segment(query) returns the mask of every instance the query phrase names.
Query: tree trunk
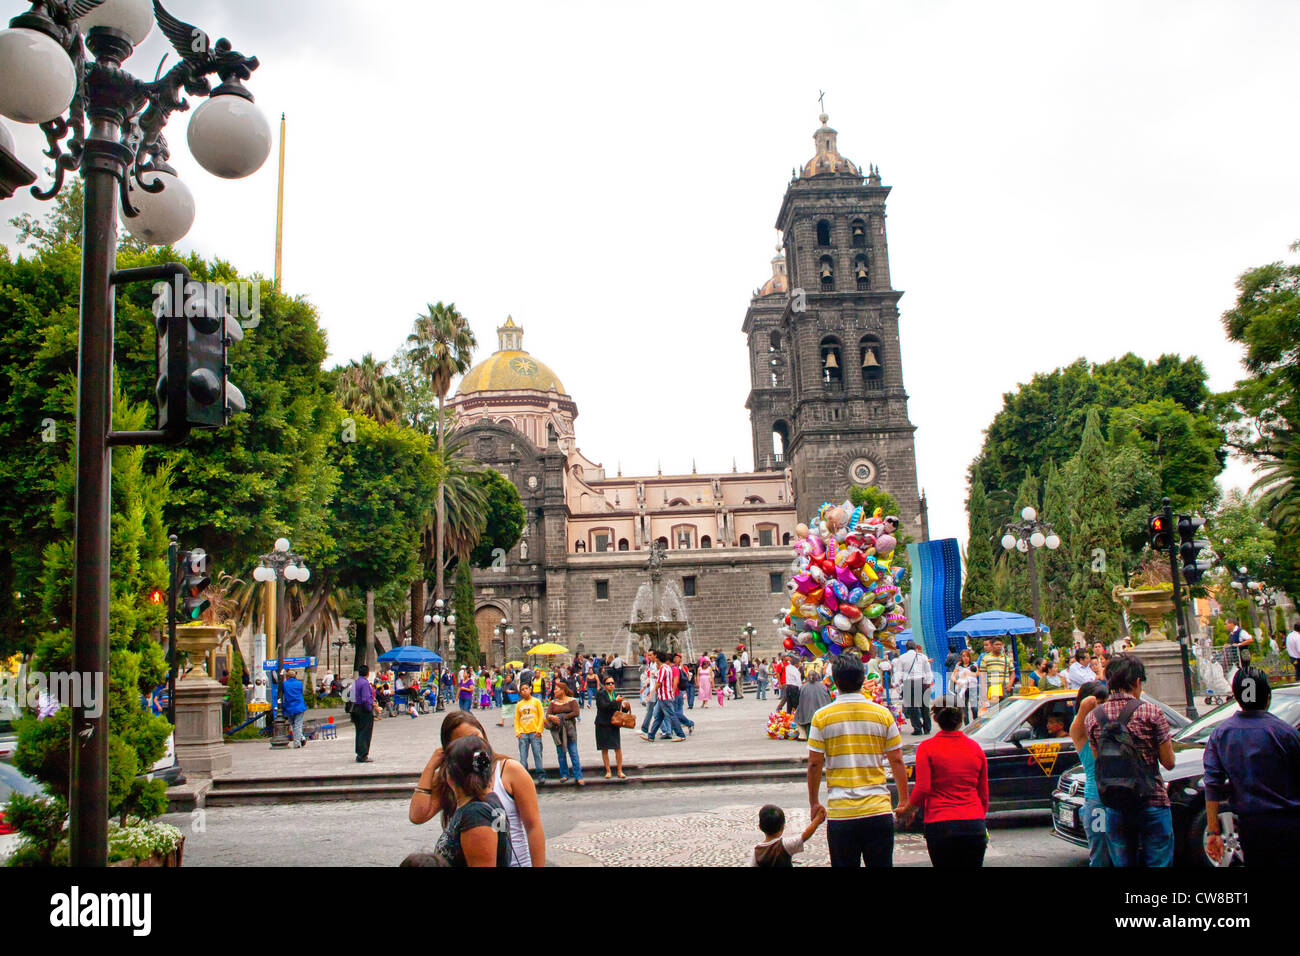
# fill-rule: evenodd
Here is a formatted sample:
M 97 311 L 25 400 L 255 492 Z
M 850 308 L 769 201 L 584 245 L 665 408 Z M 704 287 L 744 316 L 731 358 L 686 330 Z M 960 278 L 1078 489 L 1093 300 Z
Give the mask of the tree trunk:
M 426 588 L 423 571 L 411 585 L 411 643 L 415 646 L 423 647 L 425 628 L 423 623 L 425 614 L 425 592 Z
M 436 517 L 436 572 L 435 599 L 445 600 L 445 563 L 444 556 L 445 540 L 444 523 L 445 495 L 444 482 L 440 479 L 437 492 Z M 445 472 L 444 445 L 445 415 L 444 408 L 444 396 L 439 394 L 439 417 L 437 435 L 437 444 L 440 466 Z
M 375 627 L 375 609 L 374 602 L 375 594 L 374 590 L 367 590 L 366 595 L 366 613 L 364 641 L 358 649 L 361 655 L 361 662 L 368 664 L 373 646 Z

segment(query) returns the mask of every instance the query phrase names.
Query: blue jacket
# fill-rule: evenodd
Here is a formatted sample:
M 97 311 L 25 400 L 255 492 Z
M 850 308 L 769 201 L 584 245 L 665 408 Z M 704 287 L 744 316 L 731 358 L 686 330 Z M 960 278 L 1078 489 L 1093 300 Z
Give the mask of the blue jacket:
M 306 711 L 306 706 L 303 694 L 303 683 L 296 678 L 289 678 L 284 681 L 283 688 L 284 711 L 286 715 L 291 717 Z

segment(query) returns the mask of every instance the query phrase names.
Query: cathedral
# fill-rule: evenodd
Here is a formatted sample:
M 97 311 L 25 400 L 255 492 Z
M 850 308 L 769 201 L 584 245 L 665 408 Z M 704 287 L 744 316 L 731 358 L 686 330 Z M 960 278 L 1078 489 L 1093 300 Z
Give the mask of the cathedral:
M 449 404 L 459 417 L 466 453 L 503 473 L 518 489 L 529 518 L 520 543 L 490 569 L 474 572 L 477 631 L 487 661 L 518 660 L 532 644 L 555 639 L 576 653 L 634 652 L 627 629 L 652 565 L 666 600 L 654 608 L 690 624 L 688 647 L 695 651 L 733 648 L 742 641 L 764 654 L 781 646 L 772 618 L 787 607 L 785 584 L 796 526 L 826 500 L 843 501 L 851 485 L 878 485 L 899 503 L 903 525 L 914 541 L 928 537 L 925 501 L 918 493 L 914 441 L 902 376 L 897 304 L 902 294 L 890 285 L 884 206 L 889 192 L 874 166 L 866 171 L 839 153 L 835 133 L 822 113 L 813 156 L 791 179 L 775 223 L 784 240 L 772 262 L 772 277 L 752 296 L 741 327 L 748 344 L 751 385 L 746 404 L 751 416 L 755 472 L 614 477 L 579 449 L 576 438 L 577 404 L 552 368 L 524 349 L 524 328 L 510 317 L 498 330 L 498 349 L 466 373 Z

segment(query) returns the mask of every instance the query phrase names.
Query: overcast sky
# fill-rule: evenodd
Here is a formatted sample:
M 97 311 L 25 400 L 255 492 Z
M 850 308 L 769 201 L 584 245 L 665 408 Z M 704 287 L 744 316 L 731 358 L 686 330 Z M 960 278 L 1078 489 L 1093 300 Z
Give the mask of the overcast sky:
M 887 223 L 893 285 L 907 293 L 900 302 L 904 373 L 933 536 L 965 536 L 965 472 L 1006 390 L 1081 356 L 1099 362 L 1131 350 L 1151 360 L 1166 350 L 1201 356 L 1217 389 L 1240 376 L 1240 350 L 1226 342 L 1219 319 L 1244 268 L 1283 258 L 1300 232 L 1300 125 L 1294 121 L 1300 5 L 1288 2 L 944 3 L 940 2 L 466 3 L 336 0 L 167 0 L 168 9 L 262 60 L 250 86 L 269 119 L 289 114 L 284 285 L 318 306 L 334 361 L 393 354 L 428 301 L 453 301 L 471 321 L 485 358 L 508 312 L 526 329 L 524 346 L 554 369 L 578 404 L 577 440 L 586 455 L 626 474 L 731 469 L 752 466 L 745 343 L 740 328 L 752 291 L 769 277 L 777 212 L 793 166 L 811 158 L 820 89 L 845 156 L 878 166 L 891 192 Z M 231 260 L 244 272 L 273 272 L 276 156 L 247 181 L 220 181 L 199 170 L 184 145 L 184 114 L 169 124 L 175 164 L 196 195 L 199 218 L 180 248 Z M 128 66 L 151 77 L 166 44 L 156 30 Z M 10 124 L 23 160 L 39 165 L 40 132 Z M 42 205 L 26 197 L 3 204 L 4 218 Z M 1250 470 L 1234 466 L 1225 482 L 1248 483 Z

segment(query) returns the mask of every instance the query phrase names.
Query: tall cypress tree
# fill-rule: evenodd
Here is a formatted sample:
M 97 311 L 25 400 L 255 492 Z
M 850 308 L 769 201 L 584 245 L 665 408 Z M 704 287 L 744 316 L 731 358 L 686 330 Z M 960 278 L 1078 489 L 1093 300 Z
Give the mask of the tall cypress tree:
M 1042 520 L 1050 524 L 1062 542 L 1056 551 L 1044 549 L 1039 556 L 1042 569 L 1042 582 L 1043 592 L 1042 619 L 1050 627 L 1052 641 L 1063 648 L 1071 646 L 1074 623 L 1074 610 L 1070 600 L 1069 583 L 1076 560 L 1072 550 L 1072 518 L 1066 482 L 1054 463 L 1049 463 L 1044 482 Z
M 982 481 L 976 477 L 972 480 L 970 496 L 967 503 L 969 536 L 967 548 L 966 572 L 962 595 L 962 608 L 964 616 L 992 609 L 994 605 L 994 550 L 985 494 Z
M 475 605 L 472 572 L 468 563 L 461 560 L 457 565 L 455 573 L 452 606 L 457 619 L 455 628 L 456 660 L 458 664 L 477 665 L 484 661 L 474 615 Z
M 1088 640 L 1113 641 L 1120 630 L 1119 610 L 1112 597 L 1112 589 L 1122 581 L 1120 572 L 1122 548 L 1117 506 L 1108 475 L 1106 446 L 1102 436 L 1098 412 L 1093 408 L 1088 415 L 1078 455 L 1070 463 L 1071 495 L 1074 505 L 1074 533 L 1071 537 L 1075 562 L 1069 590 L 1075 607 L 1078 626 L 1086 632 Z

